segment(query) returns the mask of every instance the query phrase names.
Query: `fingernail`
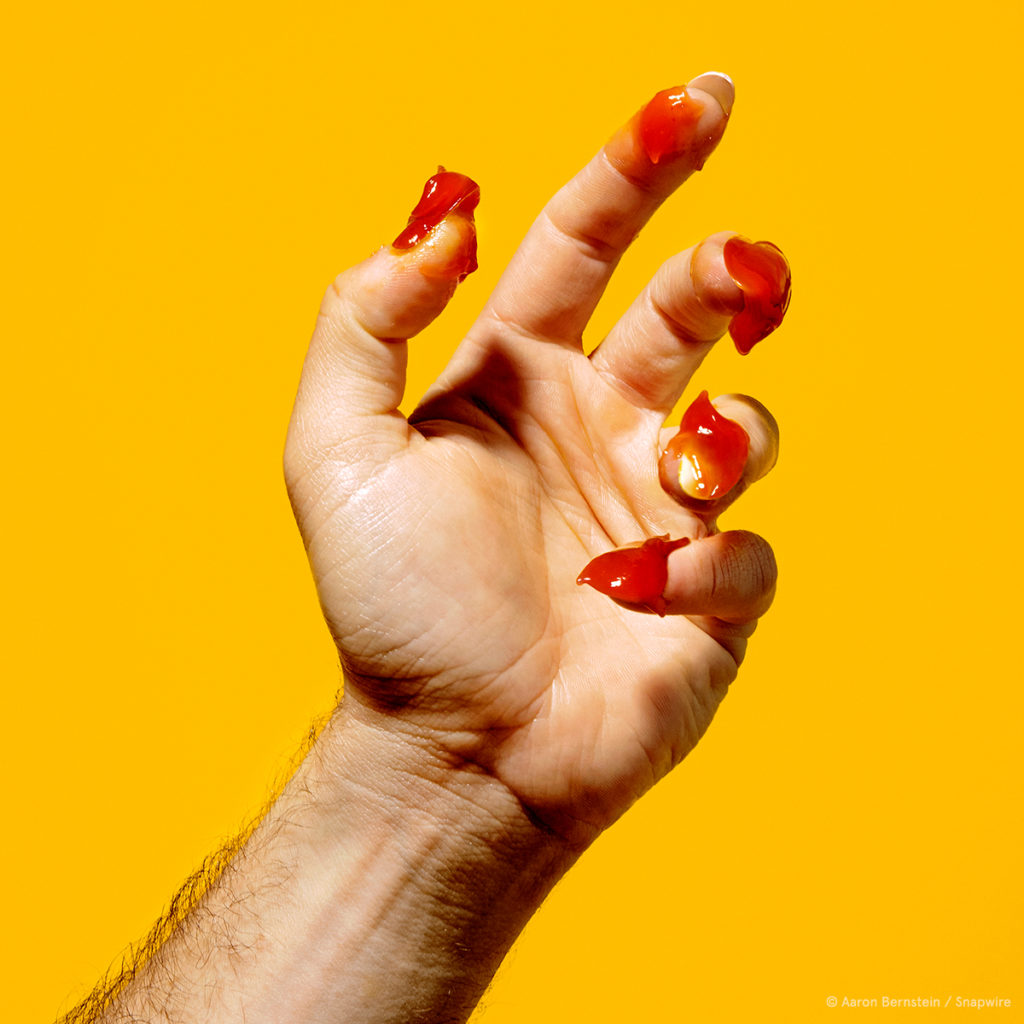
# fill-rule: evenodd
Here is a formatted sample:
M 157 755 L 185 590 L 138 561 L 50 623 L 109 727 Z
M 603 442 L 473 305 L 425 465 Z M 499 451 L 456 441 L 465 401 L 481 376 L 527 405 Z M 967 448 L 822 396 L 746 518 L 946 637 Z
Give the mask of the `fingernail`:
M 648 158 L 654 164 L 680 155 L 689 150 L 694 139 L 694 131 L 704 109 L 704 104 L 690 96 L 685 86 L 679 86 L 658 92 L 641 111 L 639 123 L 639 139 Z
M 691 80 L 688 84 L 688 88 L 698 89 L 713 96 L 718 102 L 727 117 L 729 116 L 733 107 L 735 96 L 735 87 L 732 79 L 726 73 L 715 71 L 708 71 Z
M 704 507 L 699 504 L 716 500 L 725 496 L 742 478 L 749 452 L 749 436 L 741 425 L 718 412 L 709 399 L 707 391 L 702 391 L 683 415 L 678 432 L 667 445 L 659 460 L 659 477 L 664 490 L 687 507 Z
M 419 245 L 448 216 L 455 214 L 473 224 L 474 212 L 480 200 L 480 190 L 478 184 L 464 174 L 446 171 L 443 167 L 439 167 L 438 172 L 427 181 L 420 199 L 410 215 L 407 225 L 391 244 L 393 248 L 399 250 L 409 250 Z M 469 249 L 464 253 L 459 267 L 455 269 L 460 280 L 477 269 L 475 231 Z
M 744 307 L 730 322 L 729 332 L 738 351 L 743 356 L 781 324 L 789 305 L 791 296 L 791 271 L 785 256 L 777 246 L 767 241 L 752 242 L 740 236 L 733 236 L 724 243 L 723 256 L 726 269 L 742 291 Z

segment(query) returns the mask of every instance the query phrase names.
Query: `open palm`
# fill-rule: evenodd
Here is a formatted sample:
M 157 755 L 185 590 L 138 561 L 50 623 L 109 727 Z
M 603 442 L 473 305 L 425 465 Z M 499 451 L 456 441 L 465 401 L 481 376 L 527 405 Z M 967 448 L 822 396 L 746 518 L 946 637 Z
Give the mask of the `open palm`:
M 744 301 L 722 262 L 723 234 L 669 260 L 593 355 L 583 355 L 581 334 L 620 255 L 659 203 L 705 160 L 723 132 L 733 97 L 728 80 L 707 74 L 687 88 L 705 106 L 691 147 L 676 159 L 653 164 L 638 145 L 634 122 L 627 125 L 543 211 L 448 369 L 407 422 L 397 411 L 404 387 L 405 341 L 439 314 L 455 286 L 439 269 L 472 240 L 472 223 L 451 215 L 410 253 L 386 248 L 339 278 L 328 292 L 302 378 L 285 462 L 290 491 L 347 679 L 343 709 L 419 737 L 496 778 L 534 815 L 572 841 L 587 841 L 678 762 L 699 739 L 734 677 L 755 618 L 769 605 L 775 566 L 767 544 L 750 533 L 717 533 L 713 516 L 774 463 L 778 439 L 773 419 L 755 402 L 736 395 L 716 401 L 751 436 L 751 452 L 741 485 L 698 517 L 663 492 L 656 473 L 663 423 L 700 361 Z M 695 539 L 670 557 L 665 618 L 620 604 L 574 581 L 586 562 L 603 551 L 666 533 Z

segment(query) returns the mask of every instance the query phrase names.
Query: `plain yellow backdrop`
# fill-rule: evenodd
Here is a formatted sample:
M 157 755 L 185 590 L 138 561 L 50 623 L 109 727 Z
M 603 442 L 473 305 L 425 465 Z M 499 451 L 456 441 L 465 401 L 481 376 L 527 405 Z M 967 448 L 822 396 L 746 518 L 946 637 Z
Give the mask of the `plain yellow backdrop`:
M 726 519 L 769 537 L 782 563 L 779 596 L 712 731 L 688 761 L 594 847 L 531 923 L 484 1002 L 485 1022 L 805 1021 L 922 1015 L 1021 1019 L 1024 1003 L 1019 510 L 1021 164 L 1020 3 L 800 3 L 502 4 L 64 4 L 10 11 L 0 46 L 4 112 L 4 601 L 4 1019 L 48 1022 L 80 997 L 124 946 L 144 932 L 187 872 L 258 807 L 314 716 L 330 708 L 339 675 L 281 483 L 280 452 L 294 386 L 320 293 L 332 276 L 394 235 L 438 162 L 479 180 L 481 271 L 466 282 L 444 319 L 414 344 L 409 395 L 421 392 L 443 364 L 539 206 L 649 94 L 713 67 L 732 73 L 739 93 L 729 132 L 710 164 L 651 223 L 624 262 L 592 326 L 594 343 L 665 257 L 724 227 L 780 243 L 794 264 L 794 299 L 786 326 L 745 360 L 723 344 L 705 364 L 698 386 L 758 395 L 783 424 L 782 462 Z M 828 1009 L 827 998 L 953 998 L 946 1010 Z M 957 1012 L 955 998 L 1012 998 L 1010 1009 Z

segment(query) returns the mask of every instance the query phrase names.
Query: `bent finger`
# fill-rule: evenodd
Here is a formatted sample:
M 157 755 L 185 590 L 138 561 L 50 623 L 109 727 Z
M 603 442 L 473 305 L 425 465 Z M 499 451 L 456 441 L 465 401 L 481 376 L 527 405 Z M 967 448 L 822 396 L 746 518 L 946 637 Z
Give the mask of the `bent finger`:
M 729 623 L 748 623 L 763 614 L 771 604 L 776 588 L 777 566 L 772 549 L 762 537 L 746 531 L 727 531 L 702 538 L 672 553 L 668 560 L 668 578 L 663 595 L 668 613 L 713 617 Z
M 698 76 L 685 86 L 660 92 L 612 137 L 592 161 L 551 199 L 527 234 L 485 308 L 482 319 L 489 317 L 515 326 L 523 333 L 545 339 L 577 343 L 621 255 L 661 203 L 694 172 L 700 169 L 723 135 L 735 94 L 729 77 L 713 72 Z
M 463 175 L 440 171 L 430 179 L 408 225 L 390 246 L 383 247 L 362 263 L 340 274 L 325 294 L 304 365 L 289 436 L 289 451 L 300 462 L 351 440 L 372 436 L 398 446 L 408 438 L 408 425 L 397 412 L 405 386 L 408 340 L 432 322 L 448 304 L 459 282 L 476 268 L 476 237 L 473 211 L 480 195 L 477 185 Z
M 731 232 L 720 232 L 665 262 L 590 358 L 596 370 L 632 404 L 664 416 L 669 413 L 711 347 L 728 329 L 737 335 L 737 347 L 744 351 L 776 329 L 787 309 L 790 289 L 789 267 L 782 253 L 768 242 L 750 243 Z M 765 262 L 773 273 L 771 281 L 747 276 L 739 262 L 745 258 Z
M 777 420 L 763 404 L 748 395 L 726 394 L 709 401 L 704 391 L 685 412 L 678 429 L 668 427 L 661 431 L 661 456 L 659 460 L 659 476 L 663 489 L 678 502 L 707 522 L 712 522 L 752 484 L 764 477 L 777 463 L 780 447 L 780 430 Z

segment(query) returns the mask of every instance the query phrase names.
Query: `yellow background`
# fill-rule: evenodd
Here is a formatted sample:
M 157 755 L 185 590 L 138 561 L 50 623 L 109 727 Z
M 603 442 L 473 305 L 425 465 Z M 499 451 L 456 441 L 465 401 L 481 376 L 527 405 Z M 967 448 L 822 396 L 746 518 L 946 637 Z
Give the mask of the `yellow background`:
M 739 95 L 721 150 L 637 241 L 594 321 L 594 342 L 663 259 L 711 231 L 728 227 L 781 244 L 795 268 L 794 304 L 784 329 L 744 360 L 723 345 L 706 364 L 699 386 L 758 395 L 783 423 L 782 463 L 726 520 L 769 536 L 783 567 L 778 599 L 711 734 L 687 763 L 598 843 L 530 925 L 485 1001 L 487 1022 L 802 1021 L 956 1012 L 827 1009 L 826 997 L 1001 996 L 1016 1006 L 979 1015 L 1008 1021 L 1023 1016 L 1019 477 L 1021 5 L 1014 3 L 728 3 L 413 4 L 55 4 L 8 13 L 0 49 L 4 118 L 4 546 L 4 1019 L 48 1022 L 82 995 L 125 944 L 143 934 L 183 877 L 258 806 L 314 716 L 330 706 L 338 673 L 279 476 L 281 441 L 309 329 L 325 283 L 398 231 L 424 180 L 440 161 L 481 181 L 481 268 L 414 350 L 410 394 L 420 393 L 444 362 L 538 207 L 650 93 L 713 67 L 732 73 Z

